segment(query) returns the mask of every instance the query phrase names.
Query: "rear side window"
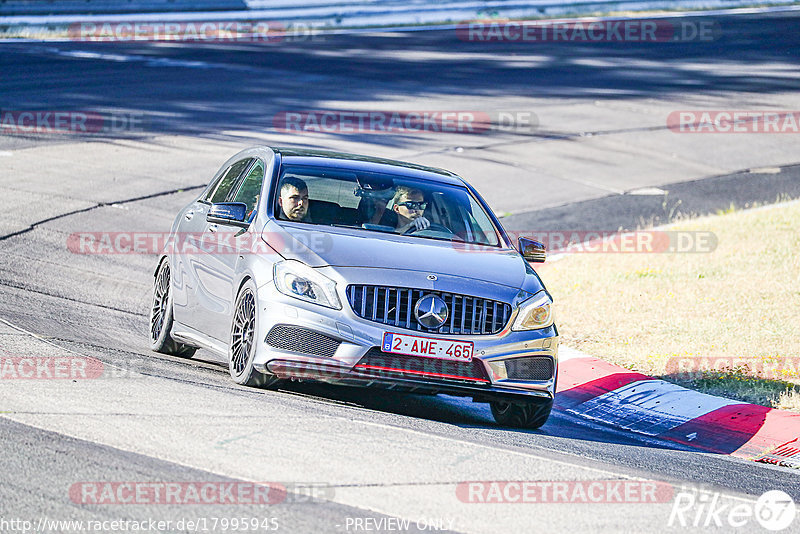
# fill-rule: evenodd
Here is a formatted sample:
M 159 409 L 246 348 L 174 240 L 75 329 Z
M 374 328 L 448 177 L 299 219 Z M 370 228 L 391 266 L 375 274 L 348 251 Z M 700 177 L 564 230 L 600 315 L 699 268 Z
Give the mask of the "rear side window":
M 203 200 L 213 203 L 224 202 L 233 186 L 236 184 L 237 180 L 242 173 L 249 165 L 253 158 L 248 158 L 239 161 L 230 166 L 228 169 L 209 190 Z

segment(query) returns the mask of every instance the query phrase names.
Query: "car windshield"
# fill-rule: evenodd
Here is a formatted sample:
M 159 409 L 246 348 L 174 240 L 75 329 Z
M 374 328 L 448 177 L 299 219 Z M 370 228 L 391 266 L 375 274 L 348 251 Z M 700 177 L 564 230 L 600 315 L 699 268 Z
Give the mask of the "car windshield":
M 359 228 L 370 231 L 406 235 L 422 238 L 453 241 L 492 246 L 498 246 L 499 239 L 495 228 L 486 212 L 465 187 L 429 182 L 398 175 L 323 167 L 287 165 L 282 168 L 275 204 L 275 212 L 278 219 L 309 224 Z

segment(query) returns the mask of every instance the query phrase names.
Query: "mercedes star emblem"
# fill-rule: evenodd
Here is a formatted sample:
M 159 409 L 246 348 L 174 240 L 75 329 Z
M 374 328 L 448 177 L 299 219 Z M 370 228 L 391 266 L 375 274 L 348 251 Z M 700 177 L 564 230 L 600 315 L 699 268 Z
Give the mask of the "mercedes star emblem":
M 448 315 L 448 308 L 444 300 L 435 295 L 425 295 L 417 301 L 414 311 L 417 321 L 423 326 L 430 329 L 435 329 L 441 327 L 447 319 Z

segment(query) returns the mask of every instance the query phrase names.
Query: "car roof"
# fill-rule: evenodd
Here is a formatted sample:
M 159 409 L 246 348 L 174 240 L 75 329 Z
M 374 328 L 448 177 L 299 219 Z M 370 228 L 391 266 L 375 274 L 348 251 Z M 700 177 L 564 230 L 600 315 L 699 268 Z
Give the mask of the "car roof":
M 406 176 L 420 178 L 428 181 L 463 186 L 464 182 L 462 178 L 454 173 L 443 169 L 415 164 L 397 160 L 348 153 L 316 149 L 309 149 L 278 147 L 269 147 L 272 151 L 280 155 L 283 163 L 332 167 L 375 172 L 392 173 L 392 168 Z

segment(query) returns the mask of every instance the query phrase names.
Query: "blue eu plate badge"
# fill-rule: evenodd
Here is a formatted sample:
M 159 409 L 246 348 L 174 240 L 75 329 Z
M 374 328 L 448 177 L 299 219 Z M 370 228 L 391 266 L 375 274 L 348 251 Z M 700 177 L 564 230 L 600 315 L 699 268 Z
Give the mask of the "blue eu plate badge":
M 390 333 L 386 332 L 385 334 L 384 332 L 383 345 L 383 351 L 387 352 L 391 351 L 392 341 L 392 333 Z

